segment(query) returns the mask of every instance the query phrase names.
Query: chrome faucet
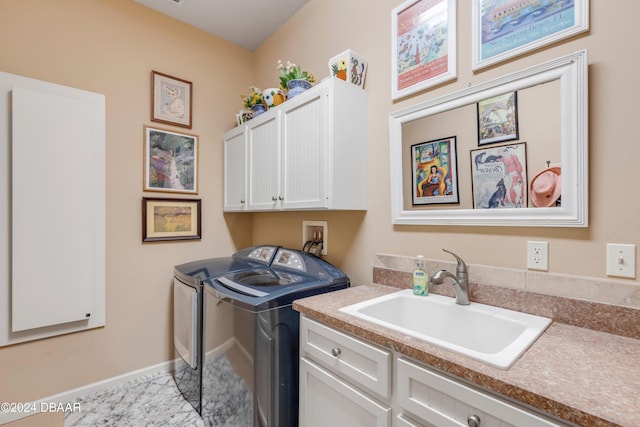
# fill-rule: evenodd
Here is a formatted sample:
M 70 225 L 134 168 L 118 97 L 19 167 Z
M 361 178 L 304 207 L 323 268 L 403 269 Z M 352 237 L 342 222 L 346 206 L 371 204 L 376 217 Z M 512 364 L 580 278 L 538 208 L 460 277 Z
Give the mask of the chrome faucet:
M 449 278 L 452 281 L 456 297 L 456 304 L 463 305 L 470 305 L 468 297 L 469 293 L 468 274 L 467 267 L 464 261 L 456 254 L 445 249 L 442 250 L 452 255 L 457 259 L 456 276 L 446 270 L 440 270 L 433 275 L 431 279 L 431 284 L 438 285 L 444 283 L 445 278 Z

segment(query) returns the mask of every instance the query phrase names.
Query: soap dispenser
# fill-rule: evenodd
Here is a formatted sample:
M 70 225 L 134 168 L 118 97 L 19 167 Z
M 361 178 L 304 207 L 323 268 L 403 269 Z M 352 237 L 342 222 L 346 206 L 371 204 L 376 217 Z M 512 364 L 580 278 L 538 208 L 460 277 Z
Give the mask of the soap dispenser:
M 422 255 L 418 255 L 416 258 L 416 268 L 413 273 L 413 291 L 414 295 L 419 295 L 424 296 L 428 295 L 429 291 L 428 286 L 429 278 L 428 274 L 424 270 L 424 259 Z

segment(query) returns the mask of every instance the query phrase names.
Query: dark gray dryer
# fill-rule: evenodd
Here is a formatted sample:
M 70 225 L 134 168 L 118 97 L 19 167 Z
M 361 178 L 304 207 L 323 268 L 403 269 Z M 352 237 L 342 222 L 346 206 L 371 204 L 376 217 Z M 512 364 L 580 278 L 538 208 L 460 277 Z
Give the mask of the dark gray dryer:
M 274 246 L 257 246 L 242 250 L 230 257 L 207 259 L 176 266 L 174 270 L 174 344 L 178 355 L 175 375 L 176 383 L 185 397 L 201 415 L 206 425 L 260 426 L 283 427 L 298 425 L 298 368 L 299 346 L 299 313 L 292 309 L 292 302 L 296 299 L 346 288 L 350 281 L 344 273 L 322 259 L 301 251 Z

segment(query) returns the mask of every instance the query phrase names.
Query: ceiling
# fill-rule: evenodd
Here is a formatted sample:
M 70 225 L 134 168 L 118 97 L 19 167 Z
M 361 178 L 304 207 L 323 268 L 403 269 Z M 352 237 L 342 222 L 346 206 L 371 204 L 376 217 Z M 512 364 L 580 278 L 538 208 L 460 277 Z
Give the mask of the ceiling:
M 278 28 L 310 0 L 146 0 L 133 0 L 141 4 L 243 47 L 253 51 Z

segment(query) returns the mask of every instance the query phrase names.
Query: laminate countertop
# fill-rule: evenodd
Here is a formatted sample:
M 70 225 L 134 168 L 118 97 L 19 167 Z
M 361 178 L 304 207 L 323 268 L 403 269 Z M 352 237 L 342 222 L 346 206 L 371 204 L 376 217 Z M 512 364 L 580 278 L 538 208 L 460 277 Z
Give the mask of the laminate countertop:
M 396 287 L 374 284 L 367 284 L 294 301 L 293 308 L 303 314 L 327 325 L 387 348 L 391 348 L 409 357 L 498 393 L 529 405 L 581 426 L 640 426 L 640 340 L 556 322 L 552 323 L 531 347 L 507 370 L 501 370 L 439 347 L 340 312 L 340 308 L 390 293 L 399 291 Z

